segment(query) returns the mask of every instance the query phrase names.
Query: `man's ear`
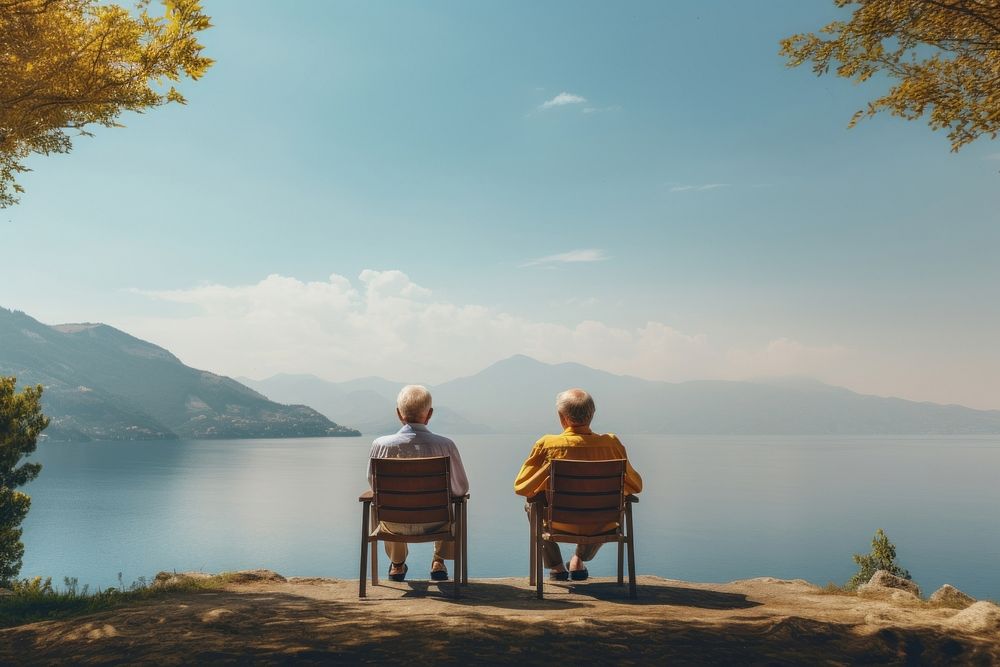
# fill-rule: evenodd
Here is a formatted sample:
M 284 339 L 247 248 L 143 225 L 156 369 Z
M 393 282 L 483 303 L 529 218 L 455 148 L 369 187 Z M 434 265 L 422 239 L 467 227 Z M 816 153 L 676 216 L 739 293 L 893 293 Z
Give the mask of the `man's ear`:
M 428 410 L 428 411 L 425 423 L 430 421 L 434 411 L 433 407 Z
M 398 407 L 397 406 L 396 413 L 398 418 L 400 422 L 405 424 L 406 422 Z

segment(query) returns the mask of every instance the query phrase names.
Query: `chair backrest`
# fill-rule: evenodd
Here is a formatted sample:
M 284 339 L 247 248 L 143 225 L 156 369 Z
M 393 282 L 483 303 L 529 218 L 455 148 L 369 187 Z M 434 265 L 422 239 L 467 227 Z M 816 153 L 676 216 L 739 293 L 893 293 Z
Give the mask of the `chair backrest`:
M 554 522 L 577 524 L 599 524 L 620 523 L 624 505 L 624 486 L 626 463 L 624 459 L 597 461 L 582 461 L 562 459 L 553 459 L 550 463 L 549 487 L 547 493 L 549 526 Z
M 450 457 L 432 457 L 428 458 L 386 458 L 372 460 L 373 509 L 375 520 L 406 524 L 450 522 L 454 520 L 450 488 Z

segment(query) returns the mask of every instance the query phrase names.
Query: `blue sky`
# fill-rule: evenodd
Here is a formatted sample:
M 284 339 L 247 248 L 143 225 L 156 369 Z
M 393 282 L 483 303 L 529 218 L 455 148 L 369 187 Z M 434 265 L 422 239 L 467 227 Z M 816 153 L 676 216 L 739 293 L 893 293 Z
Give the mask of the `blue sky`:
M 33 159 L 21 205 L 0 212 L 9 280 L 0 283 L 0 305 L 22 309 L 46 322 L 104 321 L 166 346 L 190 364 L 235 376 L 308 371 L 333 380 L 371 374 L 434 382 L 470 372 L 515 351 L 665 380 L 805 374 L 867 392 L 1000 409 L 1000 261 L 1000 142 L 980 141 L 957 154 L 923 124 L 878 117 L 847 131 L 847 122 L 884 84 L 863 85 L 786 68 L 777 53 L 780 37 L 817 28 L 837 15 L 832 2 L 702 3 L 208 2 L 215 27 L 204 36 L 207 54 L 218 61 L 203 80 L 182 86 L 190 104 L 123 118 L 127 126 L 78 141 L 72 155 Z

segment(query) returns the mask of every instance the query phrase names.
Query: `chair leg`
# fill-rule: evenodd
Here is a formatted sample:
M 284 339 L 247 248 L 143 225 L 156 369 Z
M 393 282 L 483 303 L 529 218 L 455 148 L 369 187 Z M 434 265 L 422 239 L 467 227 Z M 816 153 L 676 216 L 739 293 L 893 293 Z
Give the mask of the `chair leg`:
M 628 597 L 631 599 L 636 599 L 637 595 L 635 564 L 635 553 L 632 511 L 631 505 L 628 505 L 626 511 L 627 533 L 628 560 L 629 582 L 629 588 Z
M 373 586 L 377 586 L 379 583 L 378 549 L 378 540 L 376 539 L 371 542 L 371 563 L 370 567 L 371 571 L 371 580 Z M 374 515 L 371 518 L 371 532 L 375 532 Z
M 537 510 L 534 504 L 529 509 L 529 586 L 535 586 L 536 579 L 537 539 L 536 534 Z
M 362 518 L 361 550 L 360 555 L 359 597 L 362 598 L 366 597 L 366 587 L 367 579 L 366 572 L 367 558 L 368 556 L 367 551 L 369 543 L 369 511 L 370 513 L 369 503 L 363 503 Z
M 542 554 L 541 519 L 537 516 L 535 524 L 535 571 L 536 597 L 541 600 L 543 597 Z
M 462 554 L 461 583 L 468 586 L 468 501 L 463 501 L 461 514 L 462 520 Z
M 617 544 L 617 586 L 624 586 L 623 568 L 624 562 L 624 540 L 619 540 Z
M 454 559 L 453 594 L 455 599 L 459 599 L 461 595 L 460 591 L 461 583 L 461 570 L 464 557 L 461 535 L 461 526 L 457 526 L 454 544 Z

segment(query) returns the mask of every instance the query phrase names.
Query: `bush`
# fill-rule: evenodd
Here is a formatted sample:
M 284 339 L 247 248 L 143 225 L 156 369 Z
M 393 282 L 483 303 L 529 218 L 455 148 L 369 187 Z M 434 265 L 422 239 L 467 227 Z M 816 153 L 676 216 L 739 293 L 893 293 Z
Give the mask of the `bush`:
M 906 569 L 902 568 L 896 560 L 896 549 L 880 527 L 876 532 L 872 540 L 872 551 L 868 554 L 854 554 L 853 559 L 860 569 L 843 587 L 847 590 L 855 590 L 858 586 L 868 583 L 877 570 L 885 570 L 894 575 L 910 581 L 912 576 Z
M 20 571 L 24 547 L 20 540 L 22 533 L 20 526 L 30 507 L 30 497 L 16 489 L 36 478 L 42 466 L 36 463 L 21 463 L 21 459 L 28 456 L 35 451 L 38 436 L 50 421 L 42 414 L 40 401 L 42 392 L 42 386 L 28 387 L 20 392 L 15 392 L 15 377 L 0 377 L 0 587 L 10 584 Z
M 14 626 L 34 621 L 55 619 L 96 612 L 174 592 L 196 590 L 211 590 L 225 585 L 227 578 L 225 574 L 207 578 L 203 580 L 184 580 L 170 585 L 152 584 L 143 576 L 128 586 L 118 573 L 119 586 L 90 592 L 88 586 L 79 587 L 77 578 L 64 577 L 64 589 L 54 587 L 50 578 L 37 577 L 11 581 L 11 594 L 0 596 L 0 628 Z

